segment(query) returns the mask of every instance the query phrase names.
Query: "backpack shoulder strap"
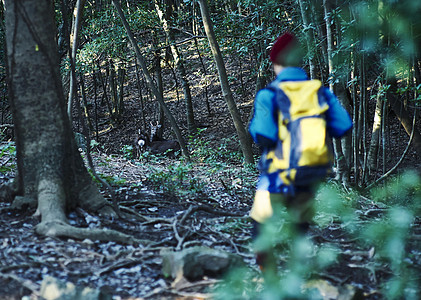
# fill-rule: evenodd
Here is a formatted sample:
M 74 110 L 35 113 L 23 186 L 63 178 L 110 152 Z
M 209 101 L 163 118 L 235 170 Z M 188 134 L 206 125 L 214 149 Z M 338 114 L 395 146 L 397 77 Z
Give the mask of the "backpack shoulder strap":
M 289 120 L 290 120 L 290 106 L 291 104 L 289 98 L 281 88 L 279 82 L 275 81 L 274 81 L 267 86 L 268 89 L 272 90 L 275 94 L 275 100 L 279 110 L 280 110 L 284 119 Z
M 325 106 L 329 106 L 327 98 L 326 93 L 327 88 L 323 86 L 321 86 L 318 91 L 319 104 L 321 107 Z

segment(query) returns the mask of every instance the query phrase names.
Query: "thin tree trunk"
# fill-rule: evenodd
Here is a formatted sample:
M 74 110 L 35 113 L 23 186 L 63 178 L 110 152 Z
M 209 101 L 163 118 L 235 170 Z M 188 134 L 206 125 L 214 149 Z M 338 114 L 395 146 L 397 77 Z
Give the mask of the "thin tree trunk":
M 315 64 L 312 44 L 313 44 L 313 39 L 314 33 L 310 23 L 308 19 L 307 12 L 308 11 L 312 11 L 309 9 L 309 5 L 306 0 L 298 0 L 301 12 L 301 14 L 304 30 L 306 37 L 306 42 L 309 55 L 310 53 L 309 64 L 309 70 L 310 76 L 312 79 L 316 78 Z
M 352 104 L 353 102 L 352 116 L 354 127 L 352 132 L 353 152 L 354 173 L 354 178 L 355 184 L 358 184 L 359 180 L 359 138 L 358 133 L 359 127 L 359 118 L 358 101 L 357 90 L 355 81 L 357 77 L 356 58 L 356 54 L 353 52 L 351 55 L 351 60 L 353 65 L 351 74 L 352 90 Z
M 125 76 L 126 72 L 124 68 L 119 67 L 118 70 L 118 84 L 119 82 L 118 89 L 118 114 L 121 118 L 123 116 L 124 110 L 124 86 Z
M 110 73 L 109 71 L 110 89 L 111 98 L 112 116 L 114 120 L 118 120 L 118 113 L 117 104 L 118 100 L 116 80 L 116 76 L 115 67 L 113 62 L 111 58 L 109 62 L 109 67 Z
M 194 38 L 194 40 L 195 46 L 197 50 L 198 56 L 200 60 L 203 70 L 204 77 L 205 81 L 204 86 L 205 84 L 205 100 L 208 116 L 211 116 L 211 110 L 209 102 L 208 92 L 207 79 L 207 72 L 206 67 L 203 61 L 201 53 L 198 45 L 197 38 Z
M 109 69 L 109 65 L 107 65 L 106 68 L 106 76 L 104 80 L 104 76 L 103 78 L 99 65 L 99 69 L 100 71 L 98 73 L 103 91 L 103 95 L 101 103 L 103 104 L 103 101 L 105 101 L 111 120 L 113 120 L 113 112 L 112 105 L 110 102 L 108 95 L 108 81 L 110 72 Z
M 321 16 L 325 17 L 322 9 L 321 11 L 319 5 L 319 1 L 310 1 L 309 0 L 311 9 L 311 10 L 315 13 L 311 15 L 312 19 L 312 23 L 315 24 L 316 28 L 317 34 L 320 38 L 324 36 L 323 25 L 323 18 L 321 18 Z M 321 55 L 319 56 L 320 60 L 319 64 L 321 65 L 320 70 L 322 79 L 325 75 L 325 69 L 324 67 L 326 66 L 327 62 L 326 60 L 328 56 L 327 51 L 327 43 L 320 43 L 319 48 L 321 51 Z
M 142 92 L 142 85 L 139 74 L 138 66 L 136 61 L 135 60 L 136 78 L 138 91 L 138 95 L 141 107 L 140 115 L 142 120 L 142 131 L 145 132 L 146 132 L 147 128 L 146 123 L 145 111 L 144 106 L 144 100 Z
M 246 130 L 235 102 L 233 98 L 231 90 L 229 86 L 225 65 L 213 29 L 206 0 L 199 0 L 202 18 L 206 33 L 217 67 L 222 90 L 226 102 L 234 123 L 240 142 L 240 144 L 244 157 L 246 163 L 253 163 L 254 161 L 251 144 L 251 138 Z
M 164 98 L 164 88 L 162 75 L 161 60 L 160 51 L 156 51 L 155 56 L 155 74 L 157 86 L 157 88 L 162 98 L 163 96 Z M 156 133 L 158 137 L 162 137 L 164 131 L 165 115 L 161 105 L 158 105 L 158 121 L 161 126 L 160 127 L 157 131 L 157 133 Z
M 93 131 L 94 129 L 88 107 L 88 105 L 85 87 L 84 75 L 82 74 L 80 74 L 80 83 L 82 99 L 83 107 L 84 114 L 86 119 L 87 125 L 90 131 Z M 89 147 L 89 144 L 86 146 Z M 82 127 L 83 129 L 83 125 L 82 123 Z
M 334 148 L 336 160 L 337 174 L 337 178 L 340 179 L 346 186 L 348 183 L 349 169 L 347 165 L 346 159 L 343 153 L 342 148 L 341 139 L 333 139 Z M 326 26 L 327 44 L 327 50 L 329 71 L 330 77 L 333 73 L 333 45 L 331 23 L 331 18 L 329 13 L 329 9 L 328 5 L 327 0 L 323 0 L 323 5 L 325 17 Z M 331 79 L 329 84 L 331 91 L 334 91 L 334 85 Z
M 179 74 L 181 81 L 183 89 L 186 108 L 186 112 L 187 122 L 189 133 L 193 133 L 196 128 L 190 87 L 188 81 L 183 58 L 177 47 L 173 32 L 170 27 L 168 23 L 168 19 L 165 18 L 163 12 L 160 8 L 157 1 L 154 0 L 155 8 L 157 12 L 161 22 L 167 38 L 175 62 L 176 68 Z M 167 10 L 167 14 L 169 14 L 169 10 Z M 170 15 L 167 16 L 170 17 Z
M 384 175 L 386 171 L 386 162 L 387 164 L 386 155 L 386 151 L 387 137 L 388 137 L 386 133 L 387 125 L 387 101 L 384 101 L 382 107 L 382 114 L 383 116 L 381 125 L 382 137 L 382 149 L 381 147 L 382 153 L 382 166 L 383 170 L 382 171 Z
M 375 170 L 377 162 L 377 155 L 379 147 L 379 144 L 381 129 L 383 105 L 383 101 L 381 97 L 381 93 L 379 90 L 377 97 L 373 124 L 371 136 L 371 140 L 369 148 L 368 159 L 369 175 Z M 381 85 L 380 88 L 381 90 Z
M 162 107 L 170 123 L 180 145 L 182 151 L 185 156 L 189 158 L 189 153 L 176 121 L 170 111 L 155 85 L 149 72 L 145 61 L 141 53 L 137 43 L 128 23 L 123 12 L 121 8 L 120 2 L 117 0 L 112 1 L 122 21 L 127 33 L 129 39 L 135 51 L 136 57 L 139 64 L 143 72 L 150 89 L 159 103 Z
M 396 78 L 394 78 L 389 80 L 390 88 L 387 94 L 387 98 L 389 101 L 390 106 L 398 118 L 409 137 L 410 136 L 413 128 L 412 119 L 409 114 L 409 113 L 405 108 L 403 104 L 398 98 L 396 94 L 397 86 L 397 82 Z M 419 131 L 415 130 L 413 138 L 413 145 L 417 153 L 418 157 L 421 157 L 421 135 Z
M 70 38 L 70 45 L 71 53 L 69 53 L 69 56 L 71 68 L 70 80 L 68 101 L 68 105 L 67 112 L 71 121 L 72 119 L 72 107 L 74 94 L 76 93 L 77 85 L 76 80 L 77 82 L 75 67 L 77 50 L 78 46 L 78 41 L 79 31 L 82 23 L 83 11 L 86 0 L 77 0 L 75 11 L 74 13 L 75 17 L 72 23 L 72 32 Z

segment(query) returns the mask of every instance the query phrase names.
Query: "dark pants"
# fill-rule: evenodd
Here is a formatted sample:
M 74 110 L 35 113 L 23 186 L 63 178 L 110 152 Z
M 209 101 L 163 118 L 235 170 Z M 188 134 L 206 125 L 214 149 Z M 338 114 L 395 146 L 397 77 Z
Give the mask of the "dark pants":
M 303 235 L 307 232 L 314 215 L 314 207 L 313 203 L 314 199 L 314 190 L 312 186 L 297 186 L 294 195 L 271 194 L 271 203 L 273 208 L 281 205 L 285 206 L 291 218 L 293 234 L 299 234 Z M 256 262 L 262 270 L 272 269 L 276 267 L 276 262 L 274 258 L 273 249 L 271 250 L 256 252 Z M 262 228 L 264 224 L 252 220 L 252 224 L 251 235 L 254 242 L 257 238 L 262 232 Z M 276 210 L 273 211 L 276 218 Z

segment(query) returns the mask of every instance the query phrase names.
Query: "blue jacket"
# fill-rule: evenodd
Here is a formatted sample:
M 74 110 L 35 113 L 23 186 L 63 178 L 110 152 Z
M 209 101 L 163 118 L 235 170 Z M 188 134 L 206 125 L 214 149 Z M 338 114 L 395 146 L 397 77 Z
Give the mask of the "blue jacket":
M 257 93 L 254 105 L 254 114 L 249 126 L 249 131 L 254 141 L 262 148 L 269 148 L 275 146 L 278 140 L 278 107 L 274 91 L 265 87 Z M 320 91 L 323 95 L 329 107 L 325 114 L 327 126 L 327 130 L 330 136 L 335 138 L 339 138 L 345 135 L 352 127 L 352 121 L 349 115 L 339 102 L 335 96 L 328 88 L 322 87 Z M 281 71 L 274 82 L 291 81 L 304 81 L 309 79 L 303 69 L 294 67 L 288 67 Z

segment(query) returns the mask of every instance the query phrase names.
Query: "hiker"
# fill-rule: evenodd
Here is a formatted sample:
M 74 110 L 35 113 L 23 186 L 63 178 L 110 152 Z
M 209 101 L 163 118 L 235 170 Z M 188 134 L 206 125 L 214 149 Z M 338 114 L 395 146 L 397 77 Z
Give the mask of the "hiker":
M 262 225 L 272 217 L 274 205 L 281 205 L 286 207 L 293 226 L 298 234 L 304 234 L 311 224 L 314 213 L 313 198 L 317 185 L 328 173 L 331 167 L 332 153 L 328 136 L 336 138 L 343 137 L 352 127 L 352 121 L 346 110 L 341 106 L 336 97 L 329 89 L 322 86 L 320 80 L 309 80 L 304 70 L 298 67 L 301 63 L 302 57 L 300 46 L 295 36 L 287 32 L 280 36 L 273 45 L 270 54 L 270 58 L 276 78 L 272 83 L 257 93 L 254 106 L 254 114 L 249 126 L 249 131 L 253 139 L 262 150 L 262 155 L 259 165 L 260 176 L 258 182 L 253 205 L 250 214 L 253 221 L 253 229 L 252 236 L 255 240 L 261 231 Z M 262 268 L 266 264 L 269 253 L 258 253 L 256 259 L 258 265 Z

